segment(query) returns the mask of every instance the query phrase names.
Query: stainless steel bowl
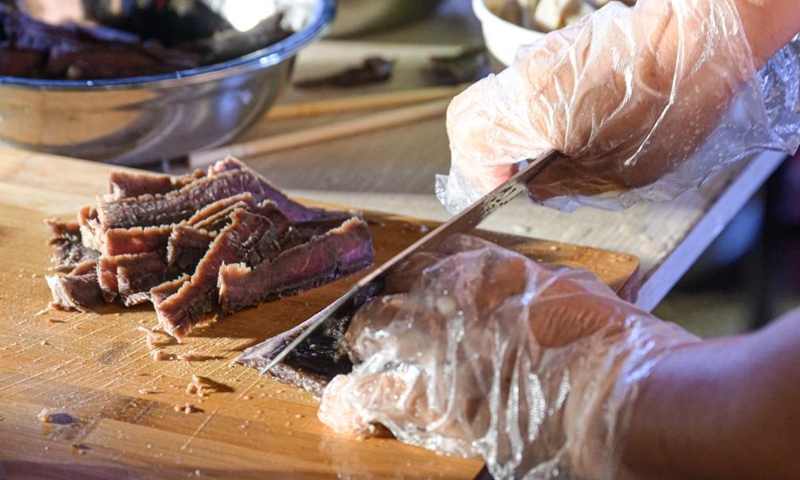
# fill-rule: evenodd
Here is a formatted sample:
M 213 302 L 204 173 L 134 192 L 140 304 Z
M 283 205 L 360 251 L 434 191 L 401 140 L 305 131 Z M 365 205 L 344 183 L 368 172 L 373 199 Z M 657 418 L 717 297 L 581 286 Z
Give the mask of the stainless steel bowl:
M 18 148 L 119 164 L 138 165 L 166 158 L 174 158 L 195 150 L 216 146 L 230 139 L 259 119 L 272 104 L 289 79 L 295 54 L 321 35 L 334 17 L 336 0 L 276 0 L 278 8 L 285 12 L 284 20 L 295 23 L 295 33 L 275 44 L 234 59 L 200 68 L 153 76 L 94 81 L 42 80 L 0 76 L 0 142 Z M 194 3 L 207 3 L 225 13 L 225 3 L 251 7 L 257 0 L 170 0 L 169 4 L 185 10 Z M 125 13 L 119 5 L 132 4 L 140 6 L 149 2 L 141 0 L 111 0 L 103 2 L 84 2 L 80 11 L 91 12 L 87 4 L 106 3 L 111 11 Z M 62 8 L 66 0 L 38 0 L 30 11 L 48 19 L 41 6 L 50 3 Z M 249 7 L 248 12 L 258 11 Z
M 343 37 L 366 33 L 391 28 L 420 19 L 430 14 L 441 4 L 443 0 L 339 0 L 338 11 L 329 35 L 335 37 Z

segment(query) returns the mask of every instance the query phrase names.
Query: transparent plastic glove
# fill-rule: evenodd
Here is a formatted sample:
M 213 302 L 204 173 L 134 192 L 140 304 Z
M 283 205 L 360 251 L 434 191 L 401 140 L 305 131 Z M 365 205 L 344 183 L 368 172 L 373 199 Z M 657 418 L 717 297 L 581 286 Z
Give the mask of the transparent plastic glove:
M 584 478 L 613 479 L 621 458 L 630 406 L 636 395 L 638 382 L 650 372 L 667 348 L 680 343 L 694 341 L 694 337 L 675 326 L 660 321 L 619 298 L 588 271 L 545 267 L 513 252 L 467 236 L 454 236 L 443 246 L 446 257 L 429 256 L 426 269 L 418 262 L 408 270 L 418 276 L 410 290 L 377 298 L 358 311 L 344 339 L 356 364 L 351 374 L 335 377 L 324 392 L 318 418 L 339 433 L 363 437 L 375 433 L 375 424 L 386 426 L 399 440 L 449 454 L 483 457 L 494 478 Z
M 798 130 L 800 110 L 792 101 L 764 103 L 773 91 L 761 92 L 769 86 L 756 76 L 751 53 L 732 0 L 641 0 L 634 8 L 613 2 L 574 25 L 548 34 L 533 44 L 520 48 L 512 65 L 499 74 L 487 77 L 456 97 L 449 107 L 447 124 L 452 160 L 450 175 L 437 177 L 437 197 L 452 212 L 459 211 L 514 173 L 518 163 L 552 148 L 570 156 L 551 165 L 530 184 L 529 195 L 533 200 L 568 211 L 583 203 L 611 209 L 625 208 L 638 199 L 667 200 L 700 183 L 723 166 L 764 149 L 791 151 L 797 148 L 796 134 L 788 138 L 775 124 L 788 123 Z M 798 91 L 797 58 L 779 64 L 780 89 Z

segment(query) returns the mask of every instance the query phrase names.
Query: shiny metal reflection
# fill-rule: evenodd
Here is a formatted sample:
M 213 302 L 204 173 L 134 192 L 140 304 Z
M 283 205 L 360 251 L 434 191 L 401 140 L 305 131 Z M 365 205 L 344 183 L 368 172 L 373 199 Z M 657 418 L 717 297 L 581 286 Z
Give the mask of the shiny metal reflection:
M 20 0 L 20 8 L 44 21 L 93 21 L 118 28 L 121 21 L 157 31 L 167 45 L 223 34 L 230 29 L 247 32 L 242 10 L 245 4 L 251 6 L 249 20 L 269 17 L 272 7 L 285 12 L 284 19 L 296 32 L 280 42 L 264 48 L 253 47 L 251 52 L 232 59 L 204 67 L 155 76 L 93 81 L 45 80 L 0 77 L 0 142 L 19 148 L 121 164 L 135 165 L 183 155 L 189 151 L 216 146 L 230 139 L 256 121 L 274 101 L 289 79 L 294 58 L 298 51 L 322 35 L 335 14 L 335 0 L 236 0 L 105 0 Z M 155 17 L 164 23 L 133 21 L 158 6 L 165 7 Z M 223 19 L 226 28 L 214 31 L 209 18 Z M 243 42 L 234 42 L 239 49 Z

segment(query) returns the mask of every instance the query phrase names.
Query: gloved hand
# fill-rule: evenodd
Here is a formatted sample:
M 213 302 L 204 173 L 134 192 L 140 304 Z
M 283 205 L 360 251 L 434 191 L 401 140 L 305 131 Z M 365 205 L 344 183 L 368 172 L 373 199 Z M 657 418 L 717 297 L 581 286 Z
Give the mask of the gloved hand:
M 437 196 L 451 212 L 458 211 L 512 175 L 518 163 L 553 148 L 569 156 L 550 165 L 529 185 L 530 198 L 561 209 L 574 209 L 579 203 L 611 208 L 626 207 L 639 198 L 668 199 L 700 183 L 723 164 L 739 159 L 756 149 L 772 148 L 787 149 L 773 138 L 753 64 L 753 57 L 732 0 L 641 0 L 634 8 L 613 2 L 574 25 L 545 35 L 541 40 L 520 49 L 512 66 L 497 75 L 490 75 L 455 98 L 448 111 L 447 125 L 452 157 L 450 176 L 437 178 Z M 739 113 L 728 108 L 735 102 L 742 106 Z
M 675 326 L 660 321 L 619 298 L 590 272 L 542 266 L 523 256 L 471 237 L 456 235 L 442 246 L 446 257 L 431 255 L 412 265 L 407 274 L 417 277 L 410 290 L 377 298 L 358 311 L 344 339 L 356 364 L 352 373 L 334 378 L 324 393 L 318 417 L 338 433 L 365 437 L 375 432 L 375 424 L 385 425 L 399 440 L 449 454 L 483 456 L 494 478 L 549 478 L 550 473 L 567 478 L 613 478 L 623 450 L 629 407 L 635 399 L 637 382 L 649 373 L 665 351 L 676 344 L 694 341 L 694 337 Z M 396 284 L 408 285 L 404 278 Z

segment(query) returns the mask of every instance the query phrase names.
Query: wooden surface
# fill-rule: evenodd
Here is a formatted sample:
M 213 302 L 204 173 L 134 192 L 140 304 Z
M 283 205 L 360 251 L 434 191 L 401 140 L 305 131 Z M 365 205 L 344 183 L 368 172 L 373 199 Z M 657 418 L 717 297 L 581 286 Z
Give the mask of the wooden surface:
M 1 479 L 210 478 L 472 478 L 482 465 L 479 461 L 444 457 L 388 439 L 352 440 L 335 436 L 316 420 L 317 401 L 307 394 L 262 378 L 254 370 L 229 364 L 244 349 L 303 320 L 344 291 L 351 278 L 314 291 L 238 313 L 208 328 L 195 331 L 184 344 L 164 347 L 168 355 L 192 352 L 210 357 L 203 361 L 153 361 L 138 325 L 155 325 L 155 314 L 147 305 L 129 309 L 109 305 L 98 313 L 40 312 L 50 299 L 43 275 L 47 273 L 51 251 L 45 243 L 49 233 L 41 221 L 47 217 L 73 218 L 76 208 L 91 201 L 105 190 L 108 166 L 0 149 L 0 475 Z M 636 273 L 637 260 L 629 255 L 517 237 L 504 240 L 536 259 L 590 268 L 619 290 Z M 426 228 L 400 217 L 385 216 L 373 229 L 379 262 L 422 235 Z M 203 398 L 184 391 L 194 373 L 215 381 L 217 391 Z M 42 424 L 36 416 L 44 408 L 73 415 L 76 423 L 62 426 Z M 189 402 L 203 411 L 186 415 L 173 409 Z

